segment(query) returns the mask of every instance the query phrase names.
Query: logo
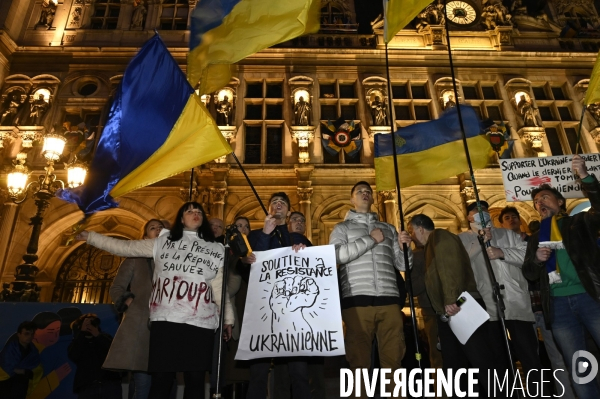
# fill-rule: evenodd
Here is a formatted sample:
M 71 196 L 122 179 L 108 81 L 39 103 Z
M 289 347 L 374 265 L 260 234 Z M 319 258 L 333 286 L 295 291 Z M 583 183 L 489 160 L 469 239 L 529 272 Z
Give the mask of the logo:
M 574 382 L 578 384 L 586 384 L 594 380 L 598 372 L 598 362 L 595 358 L 591 353 L 584 350 L 574 352 L 572 359 L 572 377 Z

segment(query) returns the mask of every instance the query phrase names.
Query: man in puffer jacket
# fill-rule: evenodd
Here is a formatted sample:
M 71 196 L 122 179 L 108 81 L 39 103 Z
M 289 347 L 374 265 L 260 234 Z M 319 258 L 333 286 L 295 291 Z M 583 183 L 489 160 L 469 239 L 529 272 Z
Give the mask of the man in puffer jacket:
M 405 231 L 398 236 L 395 227 L 387 223 L 378 221 L 377 215 L 369 211 L 374 201 L 372 187 L 366 182 L 362 181 L 355 184 L 351 191 L 351 202 L 354 207 L 346 216 L 345 221 L 336 225 L 331 234 L 329 243 L 335 245 L 341 288 L 341 297 L 342 317 L 346 327 L 345 343 L 347 359 L 352 369 L 371 367 L 371 351 L 373 339 L 377 338 L 381 367 L 395 370 L 401 367 L 401 361 L 405 352 L 405 348 L 401 310 L 403 305 L 400 301 L 397 280 L 398 273 L 405 270 L 404 255 L 401 249 L 402 242 L 410 243 L 410 238 Z M 408 257 L 412 260 L 412 251 Z

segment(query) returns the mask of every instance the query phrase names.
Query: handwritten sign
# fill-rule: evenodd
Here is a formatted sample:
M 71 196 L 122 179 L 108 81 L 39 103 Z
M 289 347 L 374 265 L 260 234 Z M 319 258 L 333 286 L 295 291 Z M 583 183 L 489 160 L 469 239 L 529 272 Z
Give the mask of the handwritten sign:
M 269 357 L 304 356 L 336 356 L 345 354 L 338 286 L 334 245 L 305 248 L 296 253 L 289 247 L 255 253 L 257 259 L 251 269 L 242 329 L 236 359 L 241 360 Z
M 210 283 L 216 276 L 219 268 L 224 264 L 224 249 L 222 245 L 214 242 L 207 242 L 197 237 L 195 232 L 185 232 L 182 238 L 176 242 L 168 239 L 168 231 L 163 230 L 155 244 L 154 253 L 155 265 L 150 302 L 150 320 L 164 320 L 189 324 L 210 328 L 217 323 L 217 315 L 216 306 L 213 302 L 213 293 Z
M 572 172 L 571 167 L 573 155 L 565 155 L 539 158 L 524 158 L 500 160 L 500 165 L 506 197 L 507 202 L 531 201 L 531 191 L 544 183 L 556 188 L 566 198 L 584 198 L 580 186 Z M 600 154 L 580 154 L 586 162 L 588 173 L 600 174 Z

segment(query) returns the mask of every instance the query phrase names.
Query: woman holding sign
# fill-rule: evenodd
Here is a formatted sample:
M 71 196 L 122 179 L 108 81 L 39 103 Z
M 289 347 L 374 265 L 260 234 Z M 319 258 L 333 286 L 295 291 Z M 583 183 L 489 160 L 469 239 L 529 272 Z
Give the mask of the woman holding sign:
M 224 260 L 224 246 L 216 242 L 202 206 L 195 202 L 188 202 L 179 209 L 172 230 L 162 230 L 158 238 L 148 240 L 126 241 L 108 237 L 92 232 L 83 231 L 78 235 L 78 239 L 119 256 L 134 257 L 153 257 L 155 262 L 150 299 L 150 348 L 148 369 L 152 376 L 152 384 L 149 398 L 169 398 L 175 372 L 184 371 L 185 387 L 184 398 L 204 398 L 204 382 L 205 372 L 211 369 L 214 335 L 219 323 L 219 312 Z M 224 336 L 227 341 L 230 337 L 233 314 L 227 294 L 225 304 Z

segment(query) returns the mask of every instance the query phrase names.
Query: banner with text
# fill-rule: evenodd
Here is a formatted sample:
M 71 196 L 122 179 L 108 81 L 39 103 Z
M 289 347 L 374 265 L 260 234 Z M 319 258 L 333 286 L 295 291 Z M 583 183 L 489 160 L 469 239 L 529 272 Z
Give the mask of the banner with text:
M 334 245 L 309 247 L 295 252 L 289 247 L 254 253 L 257 261 L 251 267 L 245 310 L 239 344 L 235 359 L 242 360 L 270 357 L 303 356 L 336 356 L 345 354 Z
M 571 170 L 572 155 L 536 158 L 500 159 L 500 165 L 507 202 L 531 201 L 532 190 L 545 183 L 555 188 L 566 198 L 583 198 L 584 196 Z M 586 162 L 588 173 L 597 175 L 600 170 L 600 154 L 580 154 Z

